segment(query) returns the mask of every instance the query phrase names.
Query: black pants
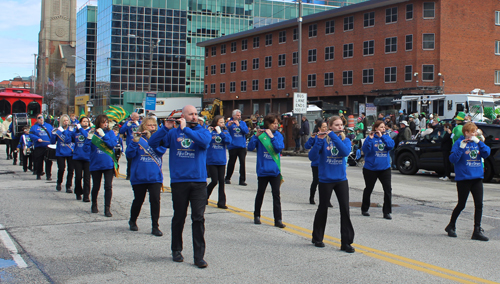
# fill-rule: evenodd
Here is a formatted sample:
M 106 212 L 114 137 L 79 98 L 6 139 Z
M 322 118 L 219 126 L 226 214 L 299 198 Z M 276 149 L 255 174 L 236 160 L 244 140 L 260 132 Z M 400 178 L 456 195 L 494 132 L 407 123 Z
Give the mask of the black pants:
M 474 226 L 477 227 L 481 226 L 481 222 L 483 205 L 483 183 L 482 179 L 475 179 L 471 180 L 467 180 L 457 181 L 458 202 L 451 216 L 450 225 L 455 228 L 456 221 L 462 210 L 465 208 L 469 193 L 473 193 L 472 194 L 474 201 L 475 212 L 474 215 Z
M 45 159 L 46 152 L 48 151 L 46 147 L 38 147 L 34 149 L 34 158 L 35 164 L 34 164 L 37 175 L 41 175 L 43 171 L 43 164 L 45 160 L 45 170 L 47 177 L 51 177 L 52 161 L 53 160 L 49 160 Z
M 183 245 L 182 234 L 187 214 L 188 205 L 191 204 L 192 233 L 194 256 L 194 260 L 198 261 L 203 259 L 205 252 L 205 243 L 204 234 L 205 230 L 204 221 L 205 223 L 204 215 L 207 197 L 206 182 L 185 182 L 181 183 L 172 183 L 171 187 L 173 207 L 174 210 L 171 227 L 172 233 L 171 251 L 182 251 Z
M 97 199 L 101 184 L 101 179 L 104 174 L 104 179 L 105 201 L 105 206 L 110 206 L 111 202 L 112 194 L 112 184 L 114 173 L 114 169 L 109 169 L 106 170 L 91 171 L 93 185 L 91 194 L 92 202 L 93 204 L 97 204 Z
M 90 195 L 90 174 L 89 167 L 90 163 L 89 161 L 81 160 L 73 160 L 73 162 L 75 173 L 75 194 L 80 197 L 83 193 L 84 199 L 88 199 Z M 82 176 L 83 178 L 83 189 L 82 186 Z
M 329 202 L 333 191 L 335 191 L 339 205 L 340 213 L 340 222 L 341 242 L 344 244 L 352 244 L 354 237 L 354 230 L 350 219 L 349 204 L 349 193 L 348 180 L 335 183 L 319 183 L 319 205 L 314 220 L 312 237 L 315 242 L 319 242 L 323 241 L 327 219 Z
M 316 166 L 311 166 L 313 177 L 313 179 L 310 188 L 310 199 L 314 199 L 316 189 L 319 183 L 319 174 L 318 167 Z
M 232 149 L 228 151 L 229 153 L 229 158 L 227 166 L 227 173 L 225 179 L 230 181 L 234 171 L 236 160 L 238 158 L 240 165 L 240 177 L 239 182 L 242 183 L 246 181 L 245 160 L 247 152 L 246 148 L 235 148 L 237 149 Z
M 131 214 L 130 221 L 136 222 L 139 215 L 147 193 L 149 190 L 150 214 L 151 214 L 152 226 L 154 228 L 158 228 L 159 226 L 158 222 L 160 214 L 160 196 L 162 185 L 162 183 L 151 183 L 147 184 L 141 184 L 131 185 L 134 192 L 134 199 L 132 203 L 131 210 Z
M 20 137 L 16 137 L 12 136 L 14 137 L 10 140 L 11 150 L 11 154 L 13 158 L 15 163 L 17 163 L 18 151 L 17 147 L 19 143 Z M 20 154 L 20 161 L 22 161 L 21 156 Z
M 377 171 L 373 171 L 363 168 L 363 174 L 365 182 L 365 188 L 363 192 L 363 196 L 361 210 L 364 212 L 368 211 L 370 206 L 370 197 L 373 191 L 377 178 L 381 182 L 384 192 L 384 196 L 383 213 L 388 214 L 392 213 L 392 198 L 391 175 L 391 167 L 385 170 Z
M 127 177 L 130 177 L 131 165 L 131 164 L 133 160 L 133 159 L 126 158 L 127 160 L 127 168 L 126 173 Z
M 7 159 L 9 159 L 11 157 L 13 149 L 12 150 L 11 144 L 12 146 L 11 141 L 13 140 L 9 139 L 4 139 L 6 147 L 6 151 Z
M 218 201 L 217 205 L 220 206 L 225 206 L 226 204 L 225 185 L 224 179 L 225 169 L 226 165 L 207 165 L 207 169 L 210 174 L 211 180 L 210 184 L 208 184 L 207 189 L 207 199 L 209 198 L 214 188 L 218 183 L 219 186 L 218 197 Z
M 280 199 L 280 190 L 281 176 L 279 175 L 275 177 L 258 177 L 258 187 L 255 202 L 254 216 L 259 217 L 261 216 L 261 209 L 265 192 L 268 182 L 271 186 L 273 201 L 273 212 L 275 221 L 282 220 L 281 204 Z
M 445 174 L 443 175 L 447 177 L 450 179 L 451 179 L 451 162 L 449 161 L 450 151 L 443 151 L 443 160 Z
M 33 163 L 32 158 L 33 154 L 26 155 L 22 154 L 23 168 L 24 171 L 27 171 L 28 169 L 33 170 Z
M 68 170 L 66 184 L 66 189 L 68 189 L 72 187 L 74 168 L 72 156 L 65 157 L 59 156 L 55 158 L 57 158 L 58 173 L 57 178 L 57 184 L 62 184 L 65 170 L 67 165 Z

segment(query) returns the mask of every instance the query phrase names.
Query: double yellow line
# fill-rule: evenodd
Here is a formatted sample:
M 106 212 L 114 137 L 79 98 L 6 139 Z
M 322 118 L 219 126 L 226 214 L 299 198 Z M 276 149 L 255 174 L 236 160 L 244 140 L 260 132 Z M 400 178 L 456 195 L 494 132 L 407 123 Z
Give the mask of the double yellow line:
M 463 283 L 498 283 L 493 281 L 488 280 L 451 270 L 412 259 L 360 245 L 354 244 L 356 251 L 365 255 L 371 257 L 404 267 L 427 273 L 439 277 Z M 310 240 L 311 238 L 312 231 L 289 223 L 285 223 L 287 227 L 282 230 L 304 237 Z M 227 211 L 240 216 L 253 220 L 253 213 L 239 208 L 227 205 L 228 207 Z M 324 243 L 335 246 L 340 248 L 341 244 L 341 240 L 340 239 L 325 235 Z M 270 225 L 274 225 L 274 219 L 263 216 L 261 216 L 261 222 Z M 217 203 L 213 200 L 209 200 L 209 205 L 213 207 L 217 207 Z

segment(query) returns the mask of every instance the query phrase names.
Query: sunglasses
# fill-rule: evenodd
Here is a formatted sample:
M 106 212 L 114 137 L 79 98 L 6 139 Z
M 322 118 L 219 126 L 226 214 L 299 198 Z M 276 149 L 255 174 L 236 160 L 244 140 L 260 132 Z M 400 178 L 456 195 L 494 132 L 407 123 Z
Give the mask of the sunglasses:
M 37 117 L 37 119 L 42 119 L 44 117 Z

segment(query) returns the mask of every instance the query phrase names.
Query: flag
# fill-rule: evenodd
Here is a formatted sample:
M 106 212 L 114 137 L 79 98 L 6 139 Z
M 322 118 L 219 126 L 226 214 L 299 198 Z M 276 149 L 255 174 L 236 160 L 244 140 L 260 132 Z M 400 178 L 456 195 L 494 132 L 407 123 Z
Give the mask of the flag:
M 127 111 L 122 108 L 124 107 L 113 106 L 109 106 L 109 109 L 105 112 L 108 117 L 108 119 L 117 121 L 117 123 L 119 123 L 130 115 Z
M 54 87 L 54 83 L 49 77 L 48 80 L 48 85 Z
M 80 111 L 81 109 L 79 119 L 83 118 L 82 117 L 86 116 L 85 113 L 84 107 L 82 107 L 81 106 Z

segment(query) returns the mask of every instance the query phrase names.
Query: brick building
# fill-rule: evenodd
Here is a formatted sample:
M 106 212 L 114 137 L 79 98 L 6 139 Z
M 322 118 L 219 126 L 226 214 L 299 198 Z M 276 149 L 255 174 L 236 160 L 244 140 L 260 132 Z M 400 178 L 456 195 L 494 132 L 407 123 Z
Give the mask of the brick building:
M 358 114 L 360 105 L 373 102 L 380 109 L 399 109 L 398 105 L 393 105 L 392 99 L 405 95 L 468 93 L 475 88 L 482 88 L 488 93 L 500 93 L 500 1 L 494 0 L 373 0 L 303 17 L 302 38 L 302 92 L 308 93 L 308 100 L 321 100 L 349 108 L 351 113 Z M 225 113 L 234 108 L 241 108 L 245 117 L 257 111 L 261 114 L 272 112 L 282 113 L 291 110 L 293 93 L 297 91 L 298 58 L 297 19 L 287 21 L 199 43 L 200 47 L 205 47 L 205 99 L 218 98 L 224 102 Z

